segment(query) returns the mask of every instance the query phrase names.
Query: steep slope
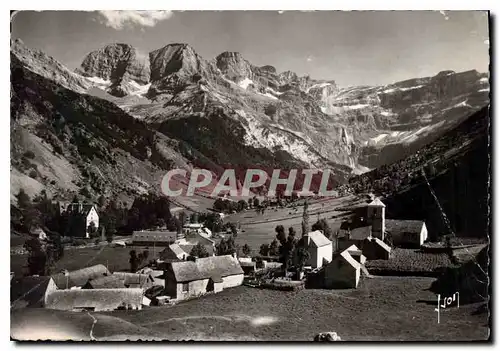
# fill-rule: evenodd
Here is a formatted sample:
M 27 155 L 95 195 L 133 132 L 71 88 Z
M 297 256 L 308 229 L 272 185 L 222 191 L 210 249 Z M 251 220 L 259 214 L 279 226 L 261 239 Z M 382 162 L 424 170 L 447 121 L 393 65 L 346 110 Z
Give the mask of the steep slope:
M 172 139 L 137 119 L 126 113 L 112 102 L 64 88 L 60 85 L 27 69 L 24 62 L 19 61 L 16 55 L 11 55 L 11 199 L 23 187 L 32 197 L 44 189 L 51 195 L 61 198 L 70 199 L 76 191 L 85 197 L 95 199 L 98 195 L 117 196 L 126 201 L 137 194 L 149 191 L 160 192 L 160 183 L 166 171 L 172 168 L 183 168 L 189 171 L 194 167 L 211 168 L 218 176 L 224 171 L 223 162 L 237 157 L 263 165 L 279 168 L 290 162 L 293 166 L 301 164 L 291 156 L 252 148 L 241 149 L 239 144 L 225 153 L 234 153 L 220 160 L 217 154 L 206 156 L 195 147 L 205 151 L 215 150 L 198 142 L 200 135 L 195 132 L 187 139 L 193 142 L 188 144 L 180 138 Z M 232 130 L 226 130 L 227 138 L 212 138 L 217 143 L 236 138 Z M 226 145 L 221 144 L 218 150 L 226 150 Z M 177 179 L 178 182 L 186 183 L 186 179 Z
M 355 87 L 321 95 L 321 103 L 323 111 L 349 123 L 356 123 L 368 129 L 367 137 L 360 145 L 359 163 L 368 167 L 373 168 L 390 163 L 413 153 L 423 146 L 462 121 L 476 111 L 489 104 L 489 84 L 488 75 L 473 71 L 462 72 L 444 71 L 432 77 L 414 79 L 380 87 Z
M 490 203 L 489 199 L 491 164 L 490 157 L 491 151 L 489 138 L 490 128 L 490 112 L 488 108 L 484 108 L 414 154 L 404 159 L 390 165 L 383 166 L 373 171 L 349 179 L 349 187 L 357 193 L 372 192 L 385 196 L 388 218 L 416 219 L 425 220 L 431 238 L 450 233 L 443 216 L 443 211 L 451 224 L 451 230 L 457 235 L 467 237 L 486 237 L 490 232 Z M 430 189 L 435 193 L 441 208 L 437 204 Z M 430 188 L 426 181 L 426 177 L 429 181 Z M 421 174 L 425 171 L 425 177 Z
M 78 92 L 83 93 L 92 87 L 91 82 L 71 71 L 52 57 L 39 50 L 34 50 L 27 47 L 24 44 L 20 39 L 11 40 L 11 53 L 29 69 L 38 74 L 54 81 L 68 89 Z
M 11 62 L 11 184 L 23 187 L 32 195 L 39 191 L 40 186 L 30 186 L 31 182 L 47 189 L 49 194 L 58 195 L 63 198 L 71 196 L 70 192 L 77 191 L 88 198 L 98 194 L 111 195 L 120 195 L 126 198 L 138 193 L 149 191 L 159 192 L 159 185 L 166 170 L 176 164 L 181 166 L 184 160 L 174 149 L 178 143 L 149 128 L 142 122 L 128 115 L 110 102 L 90 96 L 76 93 L 30 71 L 12 54 Z M 18 190 L 14 185 L 10 190 L 14 195 Z
M 64 70 L 64 66 L 53 60 L 42 59 L 34 52 L 13 44 L 13 52 L 30 69 L 75 91 L 92 95 L 111 101 L 129 114 L 171 138 L 181 142 L 184 150 L 191 149 L 197 152 L 185 152 L 184 156 L 199 154 L 216 169 L 228 164 L 243 167 L 250 165 L 263 166 L 332 168 L 341 182 L 353 173 L 359 174 L 379 166 L 392 163 L 413 153 L 465 119 L 480 108 L 489 104 L 489 84 L 487 75 L 472 71 L 459 73 L 444 71 L 433 77 L 418 78 L 384 86 L 340 88 L 331 80 L 315 80 L 307 76 L 301 77 L 290 71 L 278 73 L 274 66 L 255 66 L 237 52 L 225 52 L 210 60 L 204 60 L 189 44 L 174 43 L 150 52 L 146 61 L 137 54 L 137 50 L 127 44 L 113 44 L 89 54 L 82 64 L 81 75 Z M 68 84 L 64 78 L 69 73 L 76 84 Z M 231 145 L 231 150 L 226 150 L 225 145 Z

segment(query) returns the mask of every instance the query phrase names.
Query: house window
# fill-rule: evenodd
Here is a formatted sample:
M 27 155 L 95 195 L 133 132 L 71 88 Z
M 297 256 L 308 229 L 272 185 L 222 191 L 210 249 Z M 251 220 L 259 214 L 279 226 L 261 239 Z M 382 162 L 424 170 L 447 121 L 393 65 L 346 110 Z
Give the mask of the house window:
M 183 283 L 182 286 L 182 292 L 189 292 L 189 283 Z

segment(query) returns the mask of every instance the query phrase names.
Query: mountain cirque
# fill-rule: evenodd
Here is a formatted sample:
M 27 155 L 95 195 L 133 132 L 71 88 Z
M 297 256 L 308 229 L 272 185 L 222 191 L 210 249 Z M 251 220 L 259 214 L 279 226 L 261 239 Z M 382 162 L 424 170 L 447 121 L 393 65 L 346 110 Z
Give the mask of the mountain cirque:
M 289 71 L 279 73 L 274 66 L 255 66 L 237 52 L 225 52 L 210 60 L 205 60 L 188 44 L 170 44 L 146 54 L 142 54 L 128 44 L 111 44 L 88 54 L 77 71 L 73 72 L 45 53 L 25 47 L 21 41 L 11 41 L 11 52 L 24 68 L 79 94 L 88 94 L 109 101 L 156 133 L 169 140 L 170 165 L 179 167 L 208 165 L 217 173 L 225 165 L 242 166 L 297 167 L 332 168 L 339 181 L 345 181 L 352 173 L 360 173 L 402 158 L 434 139 L 489 103 L 489 74 L 472 71 L 463 72 L 443 71 L 432 77 L 416 78 L 384 86 L 360 86 L 344 88 L 338 87 L 333 80 L 318 80 Z M 177 149 L 170 148 L 174 143 Z

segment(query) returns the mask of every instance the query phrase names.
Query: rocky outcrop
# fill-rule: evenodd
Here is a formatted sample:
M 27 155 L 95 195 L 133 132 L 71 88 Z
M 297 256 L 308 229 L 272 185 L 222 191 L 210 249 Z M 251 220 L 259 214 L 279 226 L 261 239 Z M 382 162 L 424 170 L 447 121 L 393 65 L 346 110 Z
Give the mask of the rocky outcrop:
M 254 79 L 254 70 L 252 66 L 248 61 L 244 59 L 240 53 L 236 52 L 224 52 L 216 57 L 216 64 L 218 69 L 229 79 L 236 82 L 240 81 L 246 78 L 250 79 Z
M 97 77 L 109 82 L 108 92 L 116 96 L 123 96 L 133 92 L 134 82 L 138 85 L 144 85 L 149 82 L 150 74 L 150 67 L 148 57 L 140 53 L 134 48 L 127 44 L 118 43 L 111 44 L 90 53 L 84 59 L 79 70 L 84 75 L 90 77 Z
M 91 87 L 91 83 L 87 81 L 82 77 L 72 72 L 67 68 L 52 57 L 39 50 L 32 49 L 25 46 L 21 39 L 16 39 L 11 41 L 11 53 L 15 56 L 28 68 L 32 71 L 54 81 L 71 90 L 82 93 L 87 91 L 87 89 Z
M 162 93 L 171 93 L 187 85 L 200 82 L 199 81 L 213 78 L 215 71 L 215 67 L 206 61 L 194 51 L 194 49 L 187 44 L 170 44 L 162 48 L 153 51 L 149 53 L 150 64 L 151 68 L 151 95 L 158 95 Z
M 312 79 L 308 76 L 299 77 L 295 72 L 290 71 L 286 71 L 278 74 L 278 80 L 281 86 L 289 86 L 297 88 L 306 92 L 312 85 L 316 84 L 316 81 Z
M 192 144 L 200 132 L 186 138 L 186 129 L 197 128 L 197 122 L 205 128 L 214 128 L 214 123 L 206 125 L 204 119 L 214 119 L 220 123 L 219 129 L 230 127 L 235 130 L 242 130 L 234 144 L 266 149 L 265 159 L 270 159 L 267 150 L 272 154 L 287 153 L 284 158 L 288 159 L 291 155 L 311 166 L 318 167 L 340 166 L 361 170 L 393 162 L 429 142 L 478 109 L 489 103 L 489 84 L 487 75 L 472 71 L 457 73 L 450 71 L 439 72 L 436 76 L 411 79 L 384 86 L 362 86 L 339 88 L 333 80 L 316 80 L 306 76 L 300 77 L 293 71 L 278 72 L 274 66 L 254 66 L 238 52 L 225 52 L 210 61 L 203 59 L 189 44 L 173 43 L 151 52 L 147 58 L 141 56 L 131 46 L 124 44 L 111 44 L 88 55 L 82 64 L 81 72 L 84 76 L 69 71 L 62 65 L 42 53 L 27 50 L 14 42 L 13 51 L 26 66 L 49 79 L 56 81 L 74 91 L 99 96 L 118 105 L 135 117 L 155 126 L 171 124 L 167 129 L 171 136 Z M 209 154 L 219 154 L 214 148 L 218 141 L 196 145 Z M 240 155 L 217 155 L 227 163 L 239 161 Z M 219 137 L 213 131 L 205 130 L 206 140 Z M 89 93 L 89 86 L 97 87 L 98 94 Z M 102 90 L 114 95 L 111 100 Z M 170 123 L 171 119 L 186 120 Z M 230 131 L 223 137 L 229 140 Z

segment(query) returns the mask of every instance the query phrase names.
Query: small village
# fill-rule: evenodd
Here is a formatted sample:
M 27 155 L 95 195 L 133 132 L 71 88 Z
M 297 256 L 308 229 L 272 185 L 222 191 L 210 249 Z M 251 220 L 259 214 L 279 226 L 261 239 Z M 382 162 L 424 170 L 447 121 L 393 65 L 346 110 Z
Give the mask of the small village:
M 366 263 L 375 260 L 391 260 L 393 247 L 420 248 L 428 238 L 427 228 L 423 221 L 385 219 L 385 204 L 378 198 L 371 195 L 366 201 L 357 205 L 348 219 L 343 221 L 333 237 L 321 229 L 309 230 L 308 200 L 303 200 L 302 235 L 298 239 L 292 227 L 287 238 L 283 226 L 277 225 L 276 230 L 279 247 L 269 251 L 269 244 L 257 255 L 249 255 L 249 249 L 235 250 L 233 237 L 238 230 L 234 225 L 228 225 L 225 233 L 214 233 L 194 216 L 192 222 L 183 224 L 182 230 L 172 231 L 160 228 L 134 231 L 131 237 L 118 238 L 107 244 L 117 248 L 133 247 L 130 253 L 130 270 L 111 272 L 106 265 L 97 264 L 70 271 L 66 270 L 49 275 L 11 276 L 11 308 L 38 307 L 71 311 L 94 311 L 137 310 L 175 304 L 242 285 L 260 289 L 292 291 L 300 289 L 356 289 L 364 279 L 371 279 Z M 99 231 L 99 215 L 94 204 L 70 203 L 61 206 L 62 210 L 80 217 L 87 230 L 82 230 L 82 236 L 88 238 L 91 231 Z M 32 232 L 32 237 L 42 243 L 48 238 L 42 229 L 38 229 Z M 272 206 L 279 206 L 278 201 L 267 201 Z M 104 228 L 101 233 L 104 242 Z

